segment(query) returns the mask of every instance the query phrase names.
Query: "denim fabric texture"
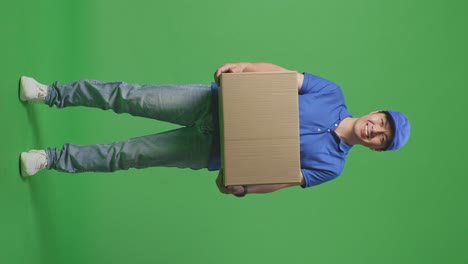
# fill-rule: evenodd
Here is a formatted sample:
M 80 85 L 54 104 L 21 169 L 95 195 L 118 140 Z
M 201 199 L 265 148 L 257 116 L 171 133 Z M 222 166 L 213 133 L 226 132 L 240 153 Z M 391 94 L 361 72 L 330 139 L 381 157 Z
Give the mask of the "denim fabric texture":
M 211 87 L 207 85 L 145 85 L 129 84 L 122 82 L 106 82 L 94 80 L 82 80 L 61 85 L 56 82 L 49 86 L 45 102 L 51 107 L 55 106 L 59 108 L 78 106 L 92 107 L 106 110 L 110 109 L 117 113 L 127 113 L 131 115 L 149 118 L 181 125 L 181 128 L 161 133 L 134 138 L 128 140 L 106 144 L 85 145 L 65 144 L 62 149 L 54 148 L 48 148 L 46 152 L 48 157 L 48 168 L 60 171 L 76 173 L 81 172 L 109 172 L 134 168 L 142 168 L 159 166 L 198 169 L 207 168 L 209 161 L 212 142 L 212 110 Z

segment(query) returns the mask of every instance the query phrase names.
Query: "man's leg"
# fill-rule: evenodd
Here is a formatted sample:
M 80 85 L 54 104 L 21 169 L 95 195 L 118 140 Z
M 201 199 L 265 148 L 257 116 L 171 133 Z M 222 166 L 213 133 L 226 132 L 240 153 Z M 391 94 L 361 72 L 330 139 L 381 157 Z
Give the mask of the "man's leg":
M 128 113 L 132 115 L 156 119 L 173 123 L 185 126 L 192 126 L 202 118 L 207 118 L 211 113 L 211 88 L 207 85 L 145 85 L 129 84 L 122 82 L 107 82 L 92 80 L 81 80 L 76 82 L 72 82 L 61 85 L 56 82 L 49 86 L 47 94 L 45 98 L 45 103 L 52 107 L 54 104 L 59 108 L 71 106 L 83 106 L 94 107 L 106 110 L 111 109 L 117 113 Z
M 196 128 L 183 127 L 179 129 L 157 134 L 135 138 L 124 141 L 109 144 L 87 145 L 76 145 L 68 144 L 64 145 L 63 149 L 50 148 L 46 150 L 48 158 L 48 169 L 53 169 L 66 172 L 109 172 L 119 170 L 126 170 L 130 168 L 142 168 L 159 166 L 198 169 L 207 168 L 209 160 L 211 143 L 211 134 L 202 132 Z

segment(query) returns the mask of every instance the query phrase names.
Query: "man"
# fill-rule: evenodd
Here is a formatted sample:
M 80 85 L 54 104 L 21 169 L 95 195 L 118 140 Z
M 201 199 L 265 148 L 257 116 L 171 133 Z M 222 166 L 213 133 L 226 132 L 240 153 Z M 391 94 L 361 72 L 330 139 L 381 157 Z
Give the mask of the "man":
M 118 113 L 126 113 L 174 123 L 185 127 L 163 133 L 103 145 L 79 145 L 65 144 L 62 149 L 50 148 L 43 150 L 32 150 L 21 154 L 22 176 L 31 176 L 45 168 L 68 172 L 106 171 L 157 166 L 216 170 L 220 170 L 217 88 L 216 82 L 210 86 L 204 85 L 146 85 L 142 86 L 120 82 L 105 82 L 84 80 L 60 85 L 56 82 L 49 86 L 38 83 L 34 79 L 22 76 L 20 86 L 20 100 L 32 103 L 43 103 L 60 108 L 71 106 L 86 106 L 113 110 Z M 297 73 L 300 129 L 300 149 L 302 180 L 300 187 L 311 187 L 333 179 L 340 175 L 344 167 L 346 156 L 353 145 L 362 145 L 378 152 L 400 149 L 407 142 L 410 134 L 410 124 L 404 115 L 395 111 L 376 111 L 356 119 L 348 112 L 341 89 L 332 82 L 308 73 Z M 223 186 L 221 170 L 216 181 L 220 192 L 242 197 L 249 193 L 267 193 L 295 185 L 287 184 L 255 185 L 245 186 Z M 287 71 L 285 68 L 269 63 L 240 63 L 222 65 L 214 74 L 217 81 L 222 73 Z

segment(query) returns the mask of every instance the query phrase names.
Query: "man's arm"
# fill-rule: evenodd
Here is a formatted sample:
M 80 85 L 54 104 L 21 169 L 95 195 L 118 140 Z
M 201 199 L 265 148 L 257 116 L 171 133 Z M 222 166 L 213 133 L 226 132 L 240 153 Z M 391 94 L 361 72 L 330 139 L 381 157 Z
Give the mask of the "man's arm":
M 301 172 L 301 183 L 299 184 L 278 184 L 256 185 L 249 185 L 248 188 L 248 194 L 253 193 L 270 193 L 287 187 L 303 185 L 305 184 L 305 181 L 303 176 Z M 244 192 L 244 187 L 242 186 L 225 186 L 222 182 L 222 180 L 223 176 L 222 171 L 220 171 L 216 180 L 216 183 L 220 191 L 221 192 L 225 194 L 235 194 L 233 195 L 245 193 Z
M 219 85 L 219 76 L 223 73 L 230 73 L 251 72 L 267 72 L 286 71 L 290 71 L 282 67 L 274 64 L 262 62 L 255 63 L 243 62 L 239 62 L 237 63 L 231 63 L 225 64 L 219 67 L 215 73 L 215 80 Z M 297 74 L 298 90 L 300 90 L 303 84 L 304 76 L 302 73 L 296 72 Z

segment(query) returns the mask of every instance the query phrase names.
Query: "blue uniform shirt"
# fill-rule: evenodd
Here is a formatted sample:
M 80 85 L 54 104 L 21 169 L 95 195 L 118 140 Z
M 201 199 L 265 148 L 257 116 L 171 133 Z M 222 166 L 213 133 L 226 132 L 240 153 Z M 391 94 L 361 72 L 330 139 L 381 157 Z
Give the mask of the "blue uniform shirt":
M 301 170 L 305 180 L 305 187 L 314 186 L 333 179 L 340 175 L 344 167 L 346 157 L 352 146 L 345 144 L 334 131 L 343 119 L 351 116 L 347 109 L 342 92 L 339 86 L 332 82 L 314 75 L 308 73 L 304 73 L 304 81 L 299 93 L 300 148 L 300 154 Z M 214 82 L 212 85 L 213 115 L 213 123 L 214 127 L 213 138 L 212 153 L 209 166 L 209 170 L 220 170 L 220 151 L 218 113 L 218 88 Z

